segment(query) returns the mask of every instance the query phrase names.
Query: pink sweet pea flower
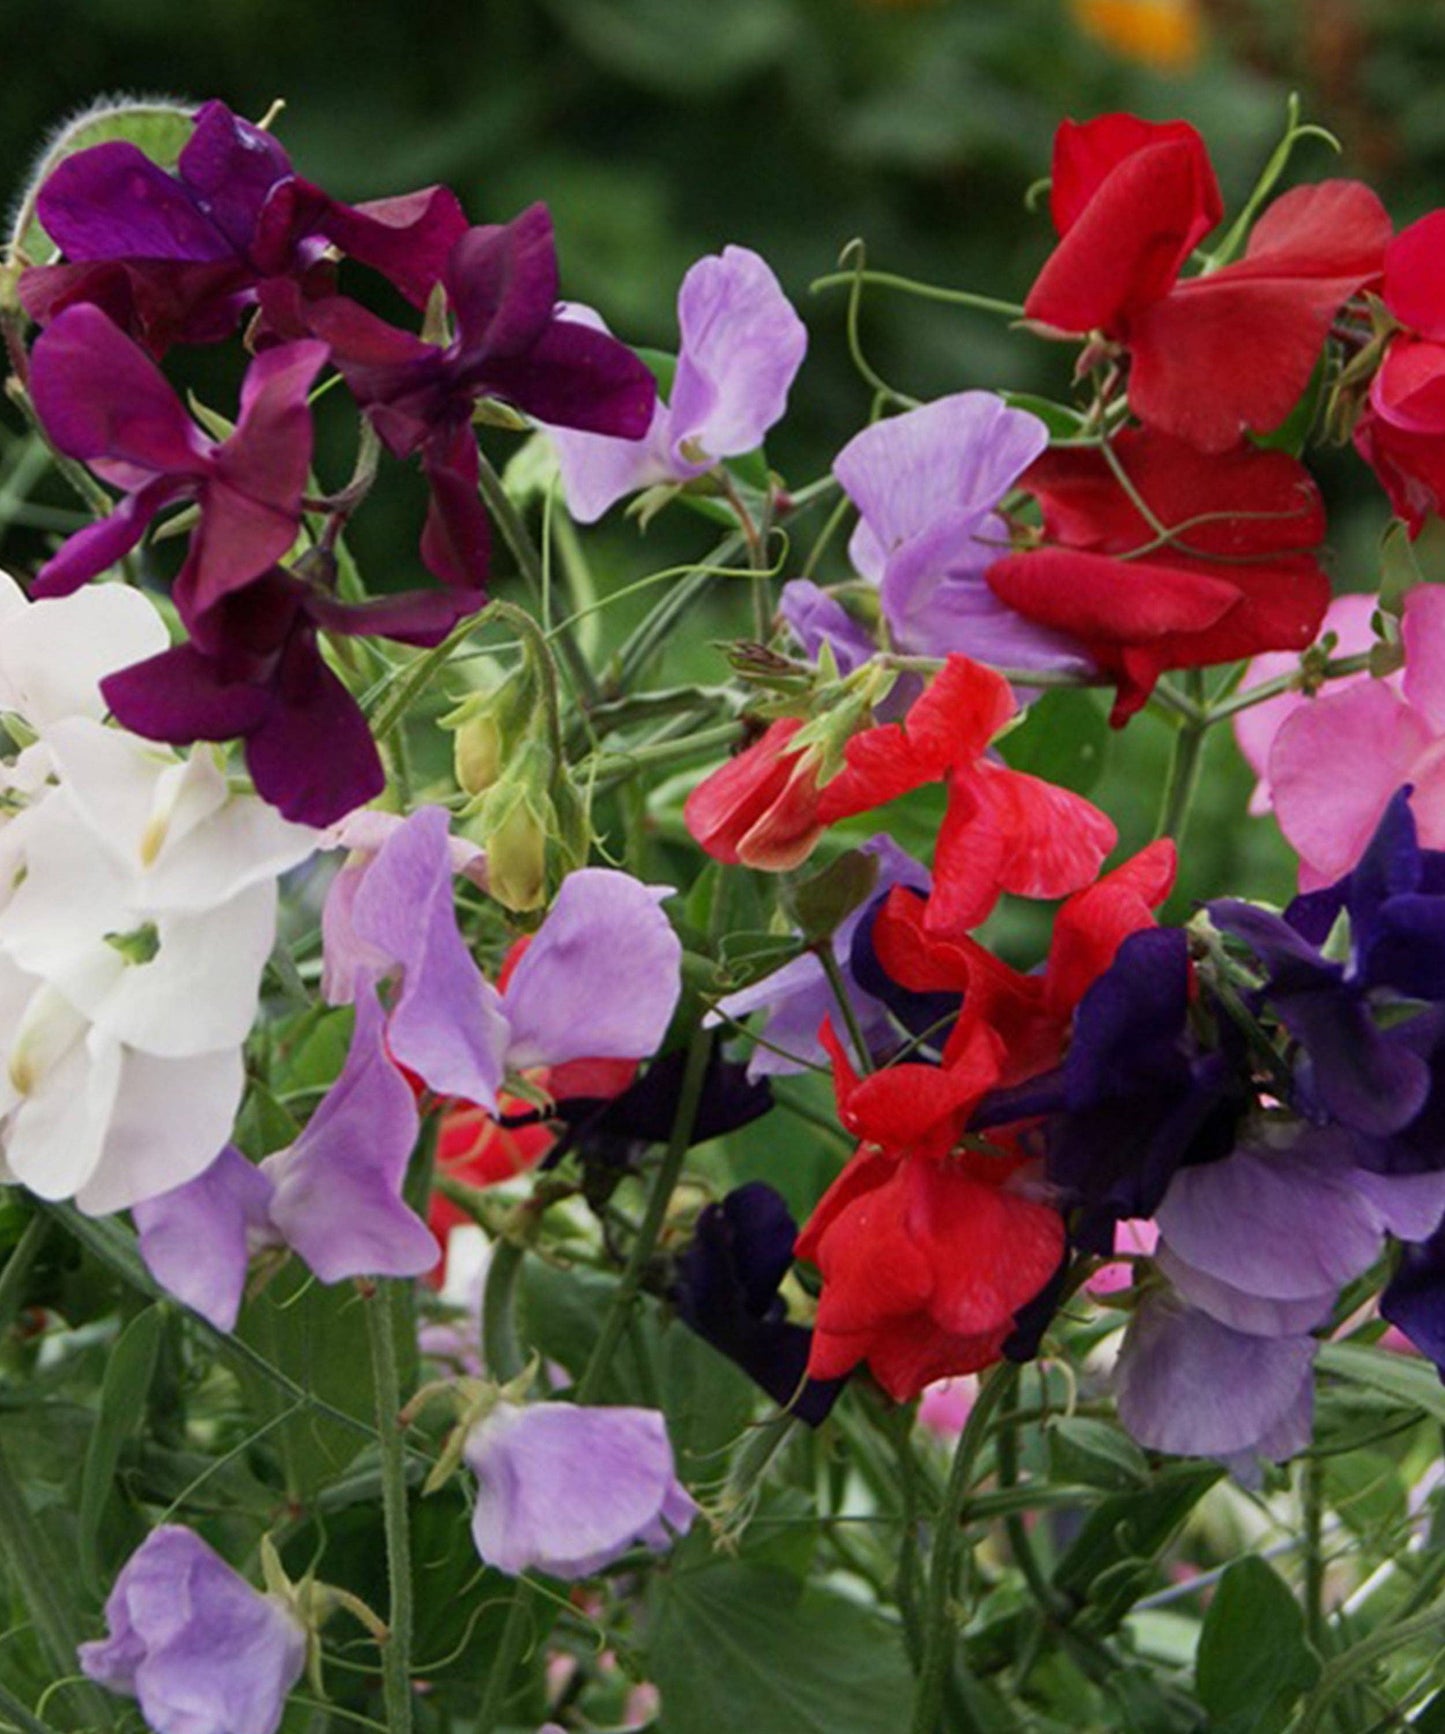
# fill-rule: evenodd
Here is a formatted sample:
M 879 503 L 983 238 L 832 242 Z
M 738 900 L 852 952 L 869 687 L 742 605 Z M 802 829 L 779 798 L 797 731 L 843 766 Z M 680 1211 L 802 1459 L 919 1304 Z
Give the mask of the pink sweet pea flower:
M 1407 596 L 1403 617 L 1405 667 L 1398 691 L 1392 681 L 1366 680 L 1341 690 L 1328 688 L 1312 701 L 1300 704 L 1281 726 L 1270 749 L 1267 766 L 1275 813 L 1283 833 L 1300 857 L 1300 887 L 1306 892 L 1334 882 L 1357 865 L 1394 792 L 1406 783 L 1413 786 L 1411 805 L 1422 848 L 1445 848 L 1445 587 L 1421 586 Z

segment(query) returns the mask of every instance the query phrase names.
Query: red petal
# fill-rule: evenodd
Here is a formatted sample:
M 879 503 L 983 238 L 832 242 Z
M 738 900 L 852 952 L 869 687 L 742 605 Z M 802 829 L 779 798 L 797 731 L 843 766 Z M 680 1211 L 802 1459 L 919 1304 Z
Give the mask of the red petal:
M 1173 886 L 1178 856 L 1172 840 L 1158 839 L 1090 887 L 1067 899 L 1056 916 L 1047 970 L 1047 996 L 1050 1007 L 1061 1013 L 1072 1011 L 1092 983 L 1109 967 L 1120 944 L 1131 934 L 1154 925 L 1153 911 L 1163 903 Z
M 1218 578 L 1194 565 L 1186 569 L 1145 560 L 1124 563 L 1108 555 L 1046 546 L 1030 553 L 1008 555 L 988 569 L 987 583 L 1000 600 L 1031 619 L 1083 639 L 1090 645 L 1149 645 L 1168 635 L 1201 632 L 1222 620 L 1238 604 L 1238 589 L 1221 566 Z
M 1402 230 L 1386 248 L 1383 296 L 1392 313 L 1403 324 L 1423 337 L 1445 341 L 1445 211 L 1435 211 Z

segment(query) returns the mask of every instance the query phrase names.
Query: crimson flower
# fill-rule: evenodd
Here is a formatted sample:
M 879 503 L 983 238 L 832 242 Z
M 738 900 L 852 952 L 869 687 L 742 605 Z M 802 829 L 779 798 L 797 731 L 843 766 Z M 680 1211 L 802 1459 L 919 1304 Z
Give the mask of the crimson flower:
M 757 741 L 713 772 L 689 794 L 684 809 L 685 824 L 698 844 L 718 861 L 780 872 L 796 867 L 810 854 L 825 827 L 818 814 L 818 753 L 789 745 L 805 724 L 798 717 L 774 721 Z
M 1118 684 L 1112 720 L 1119 727 L 1145 703 L 1162 671 L 1236 661 L 1266 650 L 1303 650 L 1314 641 L 1330 599 L 1330 583 L 1314 556 L 1326 530 L 1319 492 L 1303 465 L 1284 453 L 1245 446 L 1206 458 L 1187 443 L 1152 429 L 1127 429 L 1115 437 L 1109 449 L 1050 450 L 1031 467 L 1021 483 L 1042 505 L 1045 537 L 1040 547 L 1007 555 L 990 567 L 987 583 L 1000 599 L 1030 619 L 1076 636 Z
M 1202 138 L 1187 122 L 1150 123 L 1128 114 L 1106 114 L 1086 123 L 1064 122 L 1056 135 L 1050 207 L 1060 240 L 1024 302 L 1028 318 L 1063 334 L 1101 333 L 1129 353 L 1128 403 L 1142 422 L 1211 453 L 1236 446 L 1246 431 L 1268 431 L 1283 421 L 1304 390 L 1340 305 L 1379 275 L 1390 221 L 1375 193 L 1358 181 L 1331 180 L 1287 192 L 1269 206 L 1254 225 L 1243 257 L 1231 265 L 1181 281 L 1180 273 L 1194 249 L 1224 215 L 1219 189 Z

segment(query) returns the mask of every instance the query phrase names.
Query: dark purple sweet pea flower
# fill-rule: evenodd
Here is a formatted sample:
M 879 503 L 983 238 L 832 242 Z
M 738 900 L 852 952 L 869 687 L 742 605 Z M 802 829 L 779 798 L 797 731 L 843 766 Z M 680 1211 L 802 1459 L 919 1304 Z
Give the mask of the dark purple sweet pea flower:
M 462 1455 L 479 1481 L 471 1529 L 482 1561 L 511 1576 L 533 1570 L 569 1580 L 592 1576 L 637 1544 L 662 1553 L 689 1527 L 698 1508 L 677 1478 L 663 1416 L 654 1410 L 543 1403 L 525 1408 L 501 1400 L 469 1431 Z
M 1249 946 L 1268 977 L 1262 997 L 1303 1050 L 1299 1106 L 1362 1134 L 1371 1166 L 1413 1165 L 1392 1141 L 1423 1112 L 1434 1088 L 1432 1061 L 1440 1033 L 1434 1016 L 1418 1031 L 1410 1014 L 1424 1002 L 1445 1002 L 1445 853 L 1420 850 L 1407 788 L 1394 795 L 1359 865 L 1338 884 L 1296 899 L 1282 915 L 1229 899 L 1208 906 L 1214 925 Z M 1349 961 L 1337 962 L 1321 950 L 1341 914 L 1350 918 Z M 1375 1011 L 1398 1009 L 1405 1014 L 1382 1027 Z
M 847 1378 L 822 1381 L 805 1377 L 813 1332 L 789 1320 L 779 1288 L 792 1263 L 798 1227 L 780 1194 L 760 1181 L 730 1191 L 720 1203 L 708 1204 L 698 1216 L 693 1242 L 677 1259 L 669 1296 L 682 1320 L 712 1346 L 736 1364 L 776 1402 L 810 1426 L 819 1426 L 831 1410 Z
M 1087 990 L 1078 1006 L 1071 1043 L 1050 1100 L 1044 1079 L 1021 1087 L 1029 1102 L 1010 1101 L 993 1115 L 1047 1112 L 1047 1175 L 1076 1213 L 1072 1238 L 1087 1251 L 1108 1253 L 1117 1221 L 1153 1216 L 1173 1177 L 1187 1163 L 1212 1162 L 1233 1148 L 1238 1122 L 1249 1102 L 1247 1065 L 1233 1024 L 1219 1020 L 1220 1049 L 1202 1050 L 1189 1025 L 1190 981 L 1187 935 L 1180 929 L 1160 928 L 1133 933 L 1120 947 L 1110 968 Z
M 1002 498 L 1048 444 L 1048 432 L 1041 420 L 989 393 L 973 391 L 950 396 L 865 428 L 838 454 L 833 471 L 860 513 L 848 552 L 857 571 L 877 587 L 894 648 L 933 657 L 959 652 L 995 666 L 1087 676 L 1095 666 L 1082 644 L 1024 619 L 993 596 L 986 581 L 987 570 L 1010 545 L 1009 528 L 997 509 Z
M 1255 1458 L 1283 1461 L 1309 1446 L 1313 1401 L 1312 1373 L 1317 1341 L 1307 1334 L 1260 1336 L 1236 1330 L 1163 1290 L 1146 1293 L 1130 1321 L 1114 1377 L 1119 1418 L 1130 1434 L 1144 1447 L 1173 1454 L 1220 1457 L 1247 1479 Z
M 659 401 L 641 430 L 621 436 L 605 428 L 579 431 L 581 424 L 536 412 L 537 419 L 550 424 L 569 513 L 581 523 L 595 522 L 615 501 L 652 485 L 693 481 L 724 460 L 756 451 L 768 430 L 785 414 L 789 391 L 806 352 L 807 332 L 767 263 L 749 248 L 729 246 L 696 262 L 685 275 L 678 295 L 679 352 L 667 402 Z M 587 308 L 569 309 L 569 317 L 604 332 L 602 321 Z
M 191 640 L 109 676 L 103 695 L 120 724 L 147 738 L 175 744 L 241 738 L 256 791 L 290 820 L 325 827 L 374 798 L 386 786 L 384 769 L 364 713 L 320 653 L 318 632 L 383 636 L 421 647 L 434 646 L 483 598 L 448 590 L 414 591 L 361 603 L 341 603 L 330 584 L 275 566 L 191 621 Z
M 307 1632 L 292 1610 L 277 1599 L 254 1589 L 189 1529 L 164 1524 L 151 1532 L 124 1566 L 106 1603 L 108 1638 L 79 1646 L 79 1662 L 84 1675 L 115 1693 L 136 1699 L 147 1725 L 158 1734 L 276 1734 L 288 1694 L 300 1678 L 307 1659 Z
M 339 203 L 296 174 L 278 141 L 213 100 L 196 111 L 193 132 L 171 174 L 129 142 L 112 141 L 64 158 L 49 175 L 39 195 L 36 213 L 67 262 L 24 271 L 18 288 L 22 303 L 33 318 L 46 325 L 75 304 L 94 304 L 158 358 L 174 342 L 207 342 L 225 338 L 270 283 L 288 280 L 316 293 L 330 293 L 332 273 L 320 260 L 329 246 L 382 273 L 414 306 L 423 306 L 466 219 L 454 194 L 440 186 L 355 207 Z
M 1445 1226 L 1419 1244 L 1403 1246 L 1396 1269 L 1381 1294 L 1378 1306 L 1382 1316 L 1406 1335 L 1419 1351 L 1433 1362 L 1445 1383 Z
M 476 404 L 484 395 L 501 398 L 539 421 L 633 440 L 646 432 L 657 399 L 653 375 L 633 353 L 605 332 L 566 316 L 558 309 L 558 273 L 551 217 L 545 206 L 537 203 L 507 225 L 470 228 L 454 243 L 441 278 L 456 327 L 453 341 L 442 346 L 397 328 L 342 296 L 319 300 L 305 308 L 306 326 L 330 345 L 335 363 L 389 451 L 401 458 L 419 456 L 432 491 L 422 546 L 423 561 L 443 582 L 473 584 L 485 578 L 489 537 L 486 516 L 477 497 L 478 461 L 471 421 Z
M 172 595 L 184 619 L 195 619 L 230 593 L 265 573 L 288 552 L 296 537 L 313 446 L 308 393 L 328 354 L 323 344 L 310 340 L 279 346 L 252 361 L 243 384 L 239 419 L 232 436 L 218 443 L 201 432 L 149 357 L 94 306 L 78 306 L 59 316 L 38 339 L 32 351 L 30 389 L 37 415 L 55 447 L 124 492 L 125 498 L 109 517 L 74 534 L 42 568 L 32 589 L 37 597 L 65 596 L 115 563 L 134 547 L 161 509 L 185 499 L 197 502 L 201 515 Z
M 203 1174 L 179 1187 L 132 1207 L 141 1256 L 156 1281 L 223 1333 L 232 1331 L 240 1310 L 250 1259 L 262 1247 L 279 1243 L 280 1237 L 269 1216 L 274 1186 L 267 1175 L 229 1144 Z
M 708 1022 L 738 1021 L 761 1009 L 768 1013 L 749 1061 L 749 1076 L 786 1075 L 830 1063 L 818 1034 L 826 1018 L 840 1016 L 832 987 L 818 957 L 805 953 L 750 986 L 720 999 Z M 899 1047 L 900 1038 L 892 1002 L 904 993 L 884 975 L 866 940 L 875 916 L 892 887 L 903 884 L 925 894 L 931 883 L 930 872 L 881 832 L 860 845 L 858 850 L 877 862 L 873 895 L 844 919 L 833 936 L 832 949 L 862 1033 L 879 1060 Z M 937 1026 L 938 1012 L 928 1016 L 928 1025 Z M 910 1002 L 940 997 L 909 995 Z M 947 1010 L 957 1012 L 957 996 Z M 904 1027 L 913 1030 L 913 1024 L 904 1018 Z M 938 1046 L 944 1037 L 935 1029 Z

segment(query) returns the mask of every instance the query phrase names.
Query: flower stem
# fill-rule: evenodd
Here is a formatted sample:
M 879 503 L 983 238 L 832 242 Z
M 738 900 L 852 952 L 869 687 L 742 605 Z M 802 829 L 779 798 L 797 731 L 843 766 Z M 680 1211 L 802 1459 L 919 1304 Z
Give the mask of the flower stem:
M 1303 1511 L 1304 1576 L 1303 1593 L 1306 1636 L 1314 1648 L 1322 1657 L 1328 1654 L 1324 1603 L 1325 1569 L 1323 1546 L 1324 1490 L 1324 1458 L 1313 1453 L 1301 1463 L 1301 1492 Z
M 1177 730 L 1156 835 L 1181 842 L 1198 786 L 1207 726 L 1207 721 L 1181 717 Z M 1203 692 L 1201 674 L 1196 669 L 1186 672 L 1186 696 L 1202 710 Z
M 403 1433 L 399 1421 L 402 1404 L 398 1380 L 391 1283 L 379 1282 L 365 1302 L 379 1443 L 389 1595 L 388 1618 L 390 1637 L 382 1652 L 384 1700 L 389 1734 L 409 1734 L 412 1728 L 411 1649 L 413 1617 L 408 1491 Z
M 526 1635 L 531 1619 L 535 1591 L 525 1579 L 519 1579 L 512 1598 L 506 1622 L 490 1665 L 485 1693 L 478 1715 L 472 1725 L 473 1734 L 492 1734 L 502 1714 L 511 1677 L 521 1656 Z
M 1018 1370 L 1008 1363 L 997 1366 L 983 1384 L 958 1441 L 935 1531 L 926 1596 L 923 1655 L 910 1734 L 940 1734 L 940 1714 L 945 1682 L 956 1646 L 951 1605 L 957 1555 L 973 1473 L 995 1411 L 1014 1387 Z

